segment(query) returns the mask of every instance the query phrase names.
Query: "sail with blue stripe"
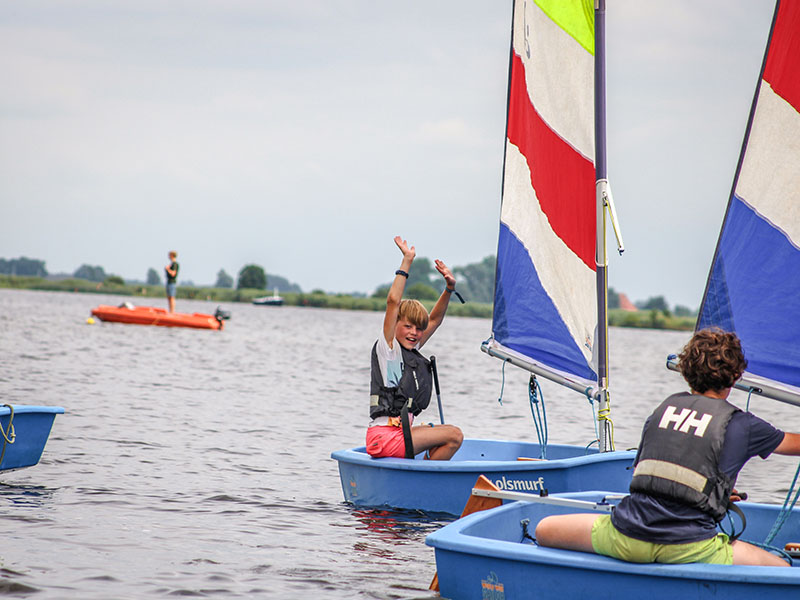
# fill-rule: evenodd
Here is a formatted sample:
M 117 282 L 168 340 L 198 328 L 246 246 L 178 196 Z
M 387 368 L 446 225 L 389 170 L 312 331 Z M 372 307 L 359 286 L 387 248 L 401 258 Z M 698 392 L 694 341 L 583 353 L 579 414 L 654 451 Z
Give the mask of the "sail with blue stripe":
M 584 388 L 595 388 L 598 379 L 595 349 L 598 322 L 597 307 L 595 152 L 595 58 L 594 3 L 590 1 L 523 0 L 515 2 L 502 199 L 494 305 L 492 346 L 521 360 L 562 376 Z
M 748 363 L 746 377 L 755 381 L 764 380 L 800 394 L 800 33 L 800 1 L 779 0 L 761 74 L 757 88 L 733 187 L 698 318 L 697 329 L 714 326 L 736 333 L 741 340 Z

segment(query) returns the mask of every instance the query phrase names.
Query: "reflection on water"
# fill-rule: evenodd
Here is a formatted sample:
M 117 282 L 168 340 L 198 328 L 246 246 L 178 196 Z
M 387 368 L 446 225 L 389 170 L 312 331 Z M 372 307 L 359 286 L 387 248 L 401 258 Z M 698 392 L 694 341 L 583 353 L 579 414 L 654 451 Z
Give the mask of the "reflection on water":
M 410 543 L 419 544 L 430 533 L 441 527 L 454 519 L 442 516 L 438 518 L 420 511 L 405 511 L 385 509 L 352 509 L 352 515 L 362 524 L 355 528 L 357 533 L 357 541 L 353 547 L 358 551 L 368 552 L 375 556 L 379 556 L 386 559 L 400 559 L 397 555 L 397 547 Z
M 37 599 L 161 598 L 168 596 L 353 599 L 434 598 L 428 588 L 435 569 L 433 550 L 424 545 L 425 536 L 449 520 L 405 511 L 356 509 L 343 503 L 337 465 L 329 456 L 332 450 L 362 445 L 368 417 L 368 353 L 381 328 L 382 314 L 287 307 L 222 306 L 233 313 L 223 332 L 85 323 L 92 306 L 121 303 L 122 297 L 0 290 L 0 313 L 10 317 L 0 322 L 2 403 L 63 405 L 39 466 L 0 475 L 0 511 L 6 543 L 1 551 L 0 594 L 19 595 L 35 591 Z M 526 374 L 507 366 L 502 404 L 497 402 L 502 382 L 501 363 L 478 350 L 490 329 L 488 320 L 449 317 L 425 350 L 437 357 L 445 418 L 461 427 L 467 437 L 531 440 L 536 436 L 530 415 Z M 644 419 L 659 401 L 682 386 L 679 378 L 664 368 L 665 357 L 687 341 L 688 333 L 611 329 L 612 409 L 617 447 L 635 446 Z M 591 406 L 581 396 L 544 382 L 550 442 L 586 445 L 594 436 Z M 781 501 L 797 461 L 751 461 L 736 486 L 757 501 Z M 753 411 L 775 423 L 795 423 L 797 410 L 769 401 L 754 402 Z M 208 312 L 216 306 L 184 300 L 178 310 Z M 436 402 L 420 419 L 438 422 Z
M 33 507 L 41 507 L 52 498 L 55 491 L 56 490 L 39 485 L 16 485 L 0 482 L 0 502 L 6 505 L 10 503 L 15 505 Z M 8 515 L 4 514 L 3 517 L 8 518 L 13 518 L 13 515 Z

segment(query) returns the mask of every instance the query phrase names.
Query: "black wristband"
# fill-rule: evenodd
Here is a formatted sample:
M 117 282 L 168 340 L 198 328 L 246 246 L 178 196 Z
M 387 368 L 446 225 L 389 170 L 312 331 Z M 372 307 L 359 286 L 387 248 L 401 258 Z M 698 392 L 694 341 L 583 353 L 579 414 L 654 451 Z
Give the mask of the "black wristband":
M 463 305 L 465 301 L 459 292 L 456 291 L 455 288 L 451 289 L 446 286 L 445 287 L 444 291 L 448 293 L 455 293 L 456 296 Z
M 400 269 L 398 269 L 395 273 L 395 275 L 401 275 L 405 277 L 406 279 L 410 276 L 409 275 L 407 272 Z

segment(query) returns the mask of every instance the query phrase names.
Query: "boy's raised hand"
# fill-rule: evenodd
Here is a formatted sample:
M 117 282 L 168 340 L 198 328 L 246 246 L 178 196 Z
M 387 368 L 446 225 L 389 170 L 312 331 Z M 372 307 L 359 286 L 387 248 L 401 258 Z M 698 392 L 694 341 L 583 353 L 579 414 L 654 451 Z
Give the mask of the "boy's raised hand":
M 399 235 L 394 237 L 394 241 L 403 254 L 404 258 L 408 258 L 412 260 L 415 258 L 415 247 L 413 246 L 409 247 L 407 241 L 402 239 Z
M 447 287 L 454 288 L 456 284 L 455 278 L 445 263 L 438 259 L 435 259 L 435 267 L 443 277 L 445 279 Z

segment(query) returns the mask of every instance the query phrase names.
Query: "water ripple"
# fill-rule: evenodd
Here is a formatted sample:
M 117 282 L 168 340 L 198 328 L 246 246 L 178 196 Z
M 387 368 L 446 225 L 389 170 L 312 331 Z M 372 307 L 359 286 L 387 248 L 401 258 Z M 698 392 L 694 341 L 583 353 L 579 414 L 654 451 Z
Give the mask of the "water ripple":
M 382 314 L 283 307 L 277 311 L 246 305 L 222 306 L 234 314 L 223 332 L 84 323 L 92 305 L 121 303 L 123 297 L 0 290 L 0 312 L 17 316 L 0 323 L 3 341 L 14 351 L 4 353 L 1 380 L 5 401 L 23 404 L 55 404 L 68 410 L 58 417 L 41 462 L 33 468 L 1 475 L 0 496 L 5 504 L 0 516 L 8 543 L 3 547 L 0 595 L 34 597 L 40 600 L 146 599 L 173 596 L 228 598 L 420 599 L 437 597 L 426 589 L 435 569 L 433 551 L 424 544 L 425 537 L 450 519 L 408 511 L 360 510 L 343 503 L 336 461 L 329 459 L 330 450 L 363 444 L 367 415 L 368 361 L 364 358 L 380 329 Z M 437 357 L 445 416 L 461 426 L 468 437 L 534 439 L 525 374 L 506 368 L 503 404 L 498 404 L 502 365 L 477 350 L 490 329 L 488 320 L 449 318 L 426 349 Z M 615 434 L 618 447 L 634 446 L 652 404 L 674 390 L 679 381 L 663 367 L 664 356 L 680 348 L 688 333 L 611 330 Z M 584 444 L 594 436 L 591 406 L 574 394 L 543 383 L 552 442 Z M 797 464 L 775 457 L 738 479 L 754 500 L 780 501 Z M 768 421 L 791 422 L 791 411 L 774 405 L 757 409 Z M 208 312 L 217 306 L 186 300 L 179 309 Z M 438 422 L 436 402 L 420 418 Z

